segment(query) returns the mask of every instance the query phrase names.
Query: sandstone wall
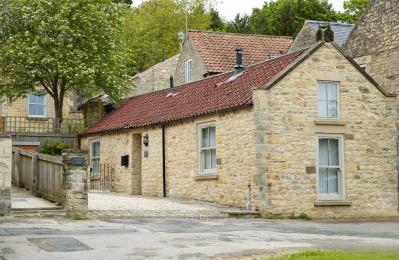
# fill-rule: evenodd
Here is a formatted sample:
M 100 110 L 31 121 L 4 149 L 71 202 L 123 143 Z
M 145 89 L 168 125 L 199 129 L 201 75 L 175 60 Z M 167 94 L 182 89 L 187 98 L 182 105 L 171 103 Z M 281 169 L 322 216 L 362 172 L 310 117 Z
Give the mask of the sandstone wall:
M 355 28 L 349 38 L 344 47 L 345 51 L 359 63 L 367 65 L 367 72 L 376 80 L 390 91 L 399 92 L 399 36 L 399 2 L 396 0 L 373 0 L 371 4 L 359 23 Z
M 269 90 L 255 90 L 254 95 L 255 108 L 257 163 L 256 178 L 260 185 L 260 189 L 258 195 L 262 202 L 260 206 L 264 214 L 288 216 L 304 212 L 315 218 L 385 217 L 398 216 L 398 174 L 396 169 L 397 115 L 396 98 L 387 98 L 360 73 L 330 44 L 326 44 L 309 58 L 296 68 L 285 78 Z M 315 202 L 319 200 L 317 194 L 316 159 L 317 133 L 343 134 L 344 138 L 345 201 L 353 204 L 349 206 L 315 206 Z M 318 115 L 317 98 L 317 80 L 335 81 L 339 82 L 341 119 L 338 123 L 320 124 L 315 121 Z
M 316 34 L 314 30 L 306 23 L 305 23 L 301 30 L 296 37 L 289 50 L 289 52 L 293 52 L 297 51 L 306 47 L 308 47 L 316 43 Z
M 192 77 L 193 81 L 197 81 L 203 79 L 204 77 L 203 75 L 207 72 L 202 60 L 195 48 L 195 47 L 190 39 L 186 39 L 182 47 L 182 51 L 181 51 L 179 60 L 177 64 L 176 70 L 174 76 L 176 86 L 181 85 L 185 83 L 185 63 L 188 59 L 192 59 Z
M 0 214 L 7 214 L 11 209 L 11 172 L 12 142 L 11 138 L 7 136 L 0 136 Z

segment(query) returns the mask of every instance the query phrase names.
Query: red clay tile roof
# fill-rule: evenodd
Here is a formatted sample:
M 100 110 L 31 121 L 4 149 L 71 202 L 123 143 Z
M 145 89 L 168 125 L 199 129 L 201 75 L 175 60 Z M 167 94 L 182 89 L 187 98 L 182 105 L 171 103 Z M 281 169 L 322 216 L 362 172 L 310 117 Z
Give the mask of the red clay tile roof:
M 286 54 L 292 42 L 292 37 L 280 36 L 254 35 L 200 31 L 190 31 L 189 36 L 196 48 L 203 61 L 208 73 L 218 73 L 231 71 L 235 64 L 235 59 L 234 50 L 238 48 L 243 48 L 243 59 L 244 65 L 252 65 L 267 60 L 269 54 L 276 55 Z
M 232 72 L 221 74 L 198 81 L 186 84 L 176 88 L 173 96 L 168 96 L 168 89 L 139 96 L 134 97 L 107 116 L 100 120 L 80 134 L 81 136 L 112 131 L 155 125 L 203 115 L 252 105 L 252 89 L 263 86 L 279 77 L 280 73 L 303 56 L 305 50 L 296 52 L 249 67 L 235 79 Z

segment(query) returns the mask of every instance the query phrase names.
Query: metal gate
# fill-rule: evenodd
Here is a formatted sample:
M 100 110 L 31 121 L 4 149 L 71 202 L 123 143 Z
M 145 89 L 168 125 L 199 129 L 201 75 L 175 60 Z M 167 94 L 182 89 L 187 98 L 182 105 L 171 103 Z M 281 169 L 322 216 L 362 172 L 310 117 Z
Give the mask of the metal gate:
M 95 173 L 91 167 L 90 172 L 90 188 L 91 190 L 110 191 L 112 190 L 112 178 L 114 171 L 114 169 L 108 164 L 99 164 L 99 170 Z

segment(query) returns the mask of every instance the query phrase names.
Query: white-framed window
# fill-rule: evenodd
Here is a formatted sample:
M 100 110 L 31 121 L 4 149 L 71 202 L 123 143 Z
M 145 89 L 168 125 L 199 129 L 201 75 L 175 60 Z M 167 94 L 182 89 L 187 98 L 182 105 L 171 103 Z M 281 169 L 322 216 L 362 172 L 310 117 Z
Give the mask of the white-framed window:
M 92 142 L 91 143 L 91 152 L 90 154 L 91 158 L 92 174 L 95 176 L 99 176 L 100 174 L 100 142 L 98 141 L 94 141 Z
M 359 65 L 366 73 L 367 71 L 367 64 L 361 64 Z
M 29 94 L 28 97 L 28 116 L 31 117 L 46 117 L 47 115 L 46 95 L 44 94 L 40 95 L 36 94 Z
M 342 135 L 330 134 L 332 135 L 323 135 L 317 135 L 317 187 L 318 195 L 319 199 L 344 199 L 344 155 L 343 157 L 344 150 L 343 143 L 343 139 Z
M 216 174 L 216 128 L 215 124 L 203 124 L 198 126 L 198 136 L 199 158 L 199 169 L 200 173 L 205 174 Z
M 339 88 L 337 82 L 318 82 L 318 114 L 319 118 L 324 119 L 339 119 Z
M 186 61 L 185 62 L 185 83 L 193 82 L 192 81 L 192 60 L 190 59 Z

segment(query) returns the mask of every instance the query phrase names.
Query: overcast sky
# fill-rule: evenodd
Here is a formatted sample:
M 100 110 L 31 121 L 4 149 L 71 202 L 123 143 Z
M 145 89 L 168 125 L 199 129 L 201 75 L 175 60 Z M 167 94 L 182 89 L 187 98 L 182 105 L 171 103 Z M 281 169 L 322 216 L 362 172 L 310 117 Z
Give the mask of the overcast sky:
M 218 5 L 217 7 L 220 13 L 225 19 L 230 20 L 234 19 L 234 18 L 237 13 L 244 14 L 250 14 L 252 9 L 256 7 L 262 7 L 265 0 L 218 0 Z M 338 11 L 343 11 L 343 0 L 329 0 L 333 5 L 334 9 Z M 146 0 L 133 0 L 135 6 Z

